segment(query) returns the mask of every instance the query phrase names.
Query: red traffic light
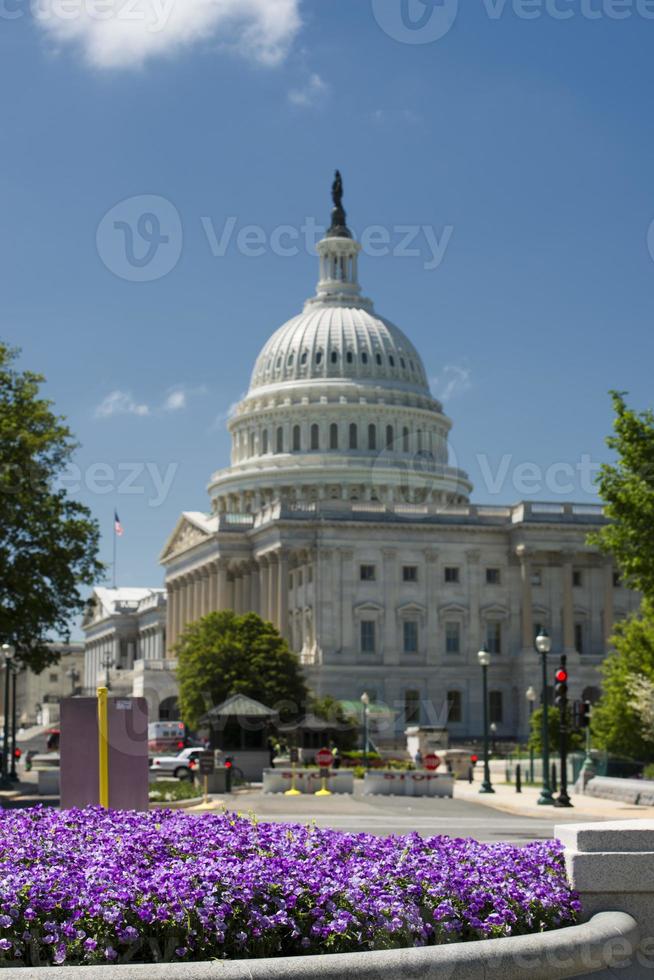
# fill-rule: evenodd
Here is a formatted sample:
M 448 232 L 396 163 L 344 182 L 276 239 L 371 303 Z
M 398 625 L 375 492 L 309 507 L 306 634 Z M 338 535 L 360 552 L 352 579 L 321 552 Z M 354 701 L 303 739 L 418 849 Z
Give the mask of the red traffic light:
M 476 764 L 478 761 L 478 757 L 476 754 L 472 754 L 474 755 L 471 755 L 470 760 L 472 764 Z
M 568 675 L 567 671 L 563 669 L 559 669 L 555 675 L 557 683 L 566 683 L 568 679 Z
M 226 760 L 224 764 L 225 768 L 227 769 L 231 769 L 233 764 L 231 761 L 232 760 Z

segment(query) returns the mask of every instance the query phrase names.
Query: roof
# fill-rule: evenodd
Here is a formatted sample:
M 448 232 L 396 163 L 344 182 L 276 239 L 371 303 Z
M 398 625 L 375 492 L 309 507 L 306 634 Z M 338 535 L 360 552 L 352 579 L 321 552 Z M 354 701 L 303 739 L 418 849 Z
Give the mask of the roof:
M 211 719 L 215 719 L 219 717 L 249 717 L 272 718 L 277 717 L 277 711 L 268 707 L 257 701 L 243 694 L 235 694 L 219 705 L 214 707 L 206 714 L 202 720 Z
M 158 595 L 165 596 L 166 592 L 165 588 L 136 588 L 124 587 L 113 589 L 114 588 L 95 587 L 94 594 L 102 605 L 103 616 L 110 616 L 133 609 L 135 612 L 142 600 L 149 599 Z

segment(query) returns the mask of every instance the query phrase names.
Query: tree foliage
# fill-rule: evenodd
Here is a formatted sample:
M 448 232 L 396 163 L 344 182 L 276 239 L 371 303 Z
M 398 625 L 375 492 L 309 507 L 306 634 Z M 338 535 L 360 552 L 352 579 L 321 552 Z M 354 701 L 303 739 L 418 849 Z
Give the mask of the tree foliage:
M 359 733 L 361 728 L 356 719 L 346 715 L 340 702 L 330 694 L 322 697 L 312 697 L 310 704 L 310 709 L 317 718 L 324 719 L 334 726 L 335 731 L 329 735 L 336 746 L 342 751 L 346 751 L 356 747 L 360 737 Z
M 281 721 L 294 719 L 306 709 L 307 690 L 298 659 L 272 624 L 251 613 L 240 617 L 231 611 L 213 612 L 187 626 L 177 646 L 181 717 L 189 727 L 195 728 L 207 711 L 237 693 L 245 694 L 279 711 Z
M 548 744 L 550 752 L 555 754 L 559 752 L 560 744 L 560 713 L 558 708 L 550 705 L 548 709 Z M 540 707 L 533 711 L 530 722 L 530 728 L 529 745 L 536 754 L 541 754 L 543 744 L 542 731 L 543 708 Z M 569 729 L 568 744 L 568 750 L 574 750 L 580 748 L 583 744 L 583 737 L 579 732 Z
M 603 695 L 601 701 L 593 708 L 592 720 L 593 741 L 596 746 L 613 753 L 627 756 L 642 761 L 654 760 L 654 742 L 642 710 L 642 705 L 634 689 L 635 681 L 654 683 L 654 607 L 651 602 L 644 601 L 639 615 L 630 617 L 617 625 L 613 639 L 614 649 L 602 664 L 603 682 Z
M 52 412 L 52 403 L 39 394 L 44 378 L 35 373 L 18 371 L 13 367 L 17 352 L 0 343 L 0 642 L 14 646 L 17 659 L 37 672 L 58 659 L 46 646 L 49 638 L 69 639 L 69 622 L 85 606 L 79 587 L 92 584 L 103 569 L 97 560 L 99 535 L 97 525 L 86 507 L 70 498 L 67 492 L 56 485 L 76 449 L 76 444 L 64 420 Z
M 607 444 L 617 455 L 616 463 L 602 465 L 598 482 L 599 492 L 606 505 L 606 514 L 611 523 L 589 537 L 590 543 L 613 555 L 619 567 L 626 584 L 642 592 L 645 596 L 654 601 L 654 413 L 650 410 L 638 413 L 628 407 L 623 393 L 613 391 L 611 395 L 615 412 L 614 435 L 607 438 Z

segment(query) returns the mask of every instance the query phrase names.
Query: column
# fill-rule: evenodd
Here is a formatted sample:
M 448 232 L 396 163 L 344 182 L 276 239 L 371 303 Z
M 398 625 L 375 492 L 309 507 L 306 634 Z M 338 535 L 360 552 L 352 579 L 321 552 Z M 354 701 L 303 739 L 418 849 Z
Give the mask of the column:
M 469 641 L 468 658 L 477 663 L 477 654 L 485 640 L 482 636 L 482 625 L 480 621 L 480 597 L 479 566 L 481 551 L 472 550 L 466 552 L 467 567 L 469 583 L 468 587 L 469 609 Z
M 234 610 L 237 615 L 242 615 L 243 611 L 243 576 L 239 567 L 235 573 L 234 584 Z
M 533 604 L 532 595 L 532 565 L 529 557 L 524 549 L 518 549 L 518 555 L 520 563 L 521 583 L 521 603 L 522 645 L 523 651 L 533 652 L 534 644 Z
M 262 557 L 259 561 L 260 570 L 260 615 L 265 620 L 270 620 L 269 601 L 269 565 L 266 557 Z
M 356 644 L 353 634 L 353 602 L 355 585 L 354 584 L 354 551 L 349 549 L 341 549 L 340 553 L 341 561 L 340 586 L 340 595 L 341 645 L 343 651 L 348 651 L 356 656 L 358 649 L 358 637 Z M 387 617 L 392 615 L 392 611 L 387 611 Z
M 439 629 L 437 609 L 438 589 L 437 583 L 438 569 L 438 550 L 428 548 L 425 552 L 425 604 L 427 612 L 426 621 L 427 636 L 426 641 L 427 659 L 428 663 L 436 663 L 440 658 Z
M 219 562 L 212 562 L 210 576 L 210 611 L 213 612 L 220 610 L 219 597 Z
M 243 576 L 243 613 L 248 613 L 252 611 L 252 572 L 250 563 L 249 562 L 244 565 Z
M 284 638 L 288 638 L 288 592 L 289 558 L 287 549 L 280 549 L 278 557 L 278 584 L 277 595 L 278 609 L 277 614 L 279 631 Z
M 228 595 L 228 562 L 222 559 L 217 562 L 217 596 L 216 607 L 217 611 L 222 611 L 229 608 Z
M 604 567 L 604 589 L 603 622 L 604 650 L 608 653 L 610 646 L 610 639 L 613 631 L 614 623 L 614 568 L 611 560 L 605 562 Z
M 277 556 L 274 554 L 269 554 L 269 561 L 268 586 L 268 602 L 269 618 L 278 629 L 279 627 L 278 619 L 277 594 L 278 581 L 277 566 Z
M 384 549 L 382 553 L 383 561 L 383 590 L 385 615 L 383 621 L 378 624 L 378 629 L 383 629 L 383 636 L 378 636 L 377 641 L 383 653 L 384 664 L 400 664 L 400 658 L 399 645 L 397 641 L 396 603 L 398 580 L 397 549 Z M 354 643 L 358 643 L 357 637 Z
M 572 553 L 564 553 L 562 570 L 563 580 L 563 649 L 565 653 L 573 653 L 575 649 L 574 626 L 573 581 L 573 557 Z
M 251 610 L 256 614 L 261 615 L 261 568 L 259 562 L 255 561 L 252 563 L 251 584 Z
M 180 631 L 183 631 L 192 620 L 193 616 L 192 597 L 192 583 L 190 575 L 185 575 L 183 582 L 183 590 L 182 599 L 183 609 L 182 620 L 180 626 Z
M 177 583 L 167 582 L 167 595 L 166 618 L 168 642 L 169 649 L 173 647 L 175 643 L 177 634 L 177 623 L 178 619 L 177 612 L 177 601 L 178 590 Z

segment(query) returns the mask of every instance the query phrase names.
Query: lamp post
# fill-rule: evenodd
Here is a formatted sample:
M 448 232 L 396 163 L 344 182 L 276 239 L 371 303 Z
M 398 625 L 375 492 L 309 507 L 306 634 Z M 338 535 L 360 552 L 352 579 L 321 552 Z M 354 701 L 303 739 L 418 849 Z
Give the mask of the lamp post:
M 9 750 L 10 728 L 10 682 L 11 664 L 13 653 L 12 648 L 7 644 L 3 644 L 2 649 L 5 670 L 4 683 L 4 727 L 2 753 L 2 775 L 0 780 L 0 784 L 3 788 L 7 788 L 11 785 L 9 777 Z
M 106 653 L 102 657 L 101 664 L 104 668 L 106 673 L 106 678 L 105 685 L 108 691 L 110 690 L 110 674 L 109 672 L 114 663 L 113 655 Z
M 542 752 L 543 772 L 541 793 L 537 802 L 541 805 L 555 805 L 550 785 L 549 756 L 548 696 L 547 679 L 547 655 L 551 649 L 551 639 L 545 630 L 541 629 L 535 641 L 537 652 L 541 656 L 542 670 Z
M 484 768 L 484 776 L 479 793 L 495 793 L 491 782 L 489 762 L 489 737 L 488 714 L 488 692 L 487 673 L 489 665 L 491 661 L 491 656 L 485 646 L 478 652 L 478 658 L 482 671 L 483 697 L 483 746 Z
M 534 782 L 534 763 L 533 746 L 531 742 L 531 720 L 537 695 L 535 688 L 531 684 L 526 692 L 526 696 L 529 706 L 529 780 L 532 785 Z
M 12 683 L 12 697 L 11 720 L 11 758 L 9 778 L 12 782 L 18 782 L 18 776 L 16 770 L 16 740 L 17 718 L 17 678 L 18 670 L 16 664 L 12 663 L 11 675 Z
M 369 734 L 369 716 L 368 718 L 370 698 L 368 694 L 365 691 L 360 698 L 363 708 L 363 759 L 364 769 L 368 768 Z
M 71 696 L 74 696 L 75 694 L 77 682 L 79 678 L 79 671 L 74 667 L 69 667 L 66 671 L 66 675 L 71 681 Z

